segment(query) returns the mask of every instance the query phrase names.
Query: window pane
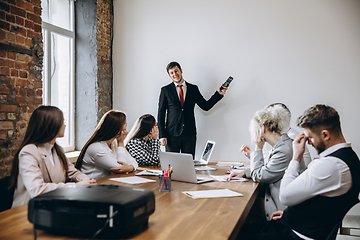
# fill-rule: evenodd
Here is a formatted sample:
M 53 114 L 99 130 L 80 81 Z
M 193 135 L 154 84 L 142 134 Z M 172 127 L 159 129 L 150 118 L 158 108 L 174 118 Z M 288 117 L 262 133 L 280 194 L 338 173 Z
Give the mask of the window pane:
M 43 104 L 45 105 L 49 105 L 48 94 L 48 90 L 47 92 L 48 86 L 48 78 L 47 80 L 48 73 L 48 69 L 47 65 L 48 61 L 48 45 L 48 40 L 47 36 L 48 32 L 47 30 L 43 28 L 42 32 L 43 38 L 43 48 L 44 54 L 43 63 L 43 96 L 42 94 L 43 100 Z
M 72 30 L 71 18 L 72 18 L 71 14 L 72 10 L 72 0 L 42 0 L 42 20 L 46 22 L 54 25 L 68 30 Z
M 64 121 L 66 126 L 65 133 L 64 137 L 57 140 L 60 145 L 65 148 L 71 146 L 72 146 L 71 132 L 71 96 L 72 76 L 71 61 L 72 63 L 71 54 L 71 48 L 72 39 L 58 34 L 52 33 L 51 36 L 51 91 L 51 105 L 57 106 L 63 111 L 64 115 Z
M 48 22 L 49 22 L 49 0 L 42 0 L 41 2 L 42 12 L 42 16 L 41 16 L 43 21 Z

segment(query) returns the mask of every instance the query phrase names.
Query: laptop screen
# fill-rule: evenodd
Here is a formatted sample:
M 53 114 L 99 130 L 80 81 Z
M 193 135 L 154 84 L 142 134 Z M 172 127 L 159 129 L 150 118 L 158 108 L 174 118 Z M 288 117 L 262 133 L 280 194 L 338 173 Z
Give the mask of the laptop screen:
M 203 160 L 207 162 L 209 162 L 210 158 L 211 155 L 215 145 L 215 142 L 211 141 L 207 141 L 206 145 L 205 146 L 204 150 L 202 154 L 201 160 Z

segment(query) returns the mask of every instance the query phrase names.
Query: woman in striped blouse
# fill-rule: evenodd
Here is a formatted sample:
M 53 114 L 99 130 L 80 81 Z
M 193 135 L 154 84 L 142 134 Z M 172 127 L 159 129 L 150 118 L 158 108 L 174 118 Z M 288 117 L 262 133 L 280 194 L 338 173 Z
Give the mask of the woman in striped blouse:
M 124 141 L 126 148 L 132 157 L 136 159 L 137 163 L 144 166 L 155 165 L 155 166 L 159 165 L 160 142 L 158 138 L 159 132 L 155 118 L 149 114 L 145 114 L 138 118 L 128 135 Z

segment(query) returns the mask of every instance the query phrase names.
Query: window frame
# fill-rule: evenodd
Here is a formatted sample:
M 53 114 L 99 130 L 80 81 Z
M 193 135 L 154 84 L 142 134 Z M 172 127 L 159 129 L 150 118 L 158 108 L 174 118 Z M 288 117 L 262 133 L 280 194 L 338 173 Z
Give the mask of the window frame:
M 62 146 L 65 152 L 74 151 L 75 149 L 75 42 L 74 15 L 75 15 L 74 8 L 74 0 L 69 0 L 70 6 L 70 30 L 62 28 L 47 22 L 43 21 L 42 22 L 44 45 L 43 47 L 44 51 L 43 66 L 44 70 L 46 69 L 43 74 L 47 73 L 43 78 L 43 105 L 51 105 L 51 81 L 49 81 L 51 78 L 51 71 L 52 67 L 51 63 L 52 55 L 51 48 L 52 42 L 51 34 L 54 33 L 69 38 L 70 44 L 70 84 L 69 88 L 70 90 L 69 94 L 70 98 L 69 105 L 69 126 L 65 127 L 69 128 L 69 146 Z M 44 55 L 47 53 L 47 56 Z

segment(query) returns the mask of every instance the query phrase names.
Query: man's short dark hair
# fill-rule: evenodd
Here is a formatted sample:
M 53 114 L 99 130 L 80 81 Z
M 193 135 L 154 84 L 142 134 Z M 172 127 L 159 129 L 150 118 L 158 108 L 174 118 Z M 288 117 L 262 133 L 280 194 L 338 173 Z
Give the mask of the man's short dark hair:
M 312 131 L 316 131 L 321 129 L 319 128 L 323 128 L 331 132 L 336 133 L 340 133 L 341 131 L 340 122 L 340 118 L 338 113 L 335 109 L 331 107 L 326 105 L 318 104 L 306 110 L 297 120 L 297 126 L 301 127 L 302 128 L 308 128 Z
M 170 62 L 167 66 L 166 69 L 168 74 L 169 72 L 169 70 L 177 66 L 181 71 L 181 67 L 179 63 L 177 62 Z

